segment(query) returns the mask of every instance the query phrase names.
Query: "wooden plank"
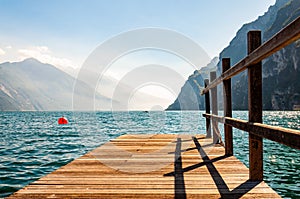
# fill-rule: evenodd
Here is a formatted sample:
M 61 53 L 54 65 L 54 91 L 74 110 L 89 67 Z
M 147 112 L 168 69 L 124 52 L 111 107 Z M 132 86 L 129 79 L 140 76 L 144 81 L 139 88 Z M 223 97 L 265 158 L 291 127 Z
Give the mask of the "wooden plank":
M 228 117 L 224 117 L 210 114 L 203 114 L 204 117 L 207 117 L 218 122 L 226 124 L 241 130 L 249 132 L 250 131 L 254 134 L 263 138 L 265 138 L 296 149 L 300 149 L 300 131 L 298 130 L 281 127 L 258 123 L 251 123 L 245 120 L 237 119 Z
M 224 116 L 227 117 L 232 117 L 232 109 L 231 90 L 231 79 L 229 79 L 223 81 L 223 89 L 224 109 Z M 232 127 L 228 125 L 224 124 L 225 145 L 225 152 L 227 156 L 229 156 L 233 155 L 233 142 Z M 222 72 L 225 73 L 226 71 L 230 69 L 230 58 L 223 58 L 222 61 Z
M 249 122 L 255 122 L 262 123 L 262 62 L 257 63 L 249 66 L 248 71 L 248 111 L 249 109 L 248 118 Z M 252 133 L 251 129 L 249 132 L 249 176 L 250 180 L 263 180 L 263 142 L 262 138 Z M 251 31 L 247 33 L 248 49 L 248 54 L 252 53 L 255 50 L 261 45 L 261 31 Z
M 184 136 L 172 135 L 165 138 L 165 142 L 175 142 L 170 149 L 164 153 L 154 154 L 152 153 L 148 154 L 151 161 L 147 160 L 147 154 L 143 154 L 140 159 L 136 152 L 132 152 L 131 158 L 124 159 L 123 155 L 118 155 L 116 148 L 111 148 L 107 151 L 107 143 L 34 182 L 10 196 L 9 198 L 222 198 L 280 198 L 280 196 L 275 192 L 264 182 L 252 182 L 248 181 L 248 169 L 238 160 L 234 156 L 226 157 L 224 148 L 217 145 L 212 145 L 212 139 L 205 138 L 205 136 L 190 137 Z M 123 161 L 119 166 L 126 166 L 125 162 L 129 162 L 133 163 L 130 167 L 134 169 L 130 172 L 123 172 L 121 168 L 115 169 L 99 160 L 97 156 L 102 149 L 106 149 L 106 153 L 114 154 L 106 157 L 113 162 Z M 134 139 L 130 136 L 122 136 L 114 140 L 112 143 L 120 143 L 124 142 L 133 144 L 127 146 L 129 151 L 143 150 L 143 144 L 139 144 L 137 134 Z M 154 161 L 162 161 L 164 157 L 170 154 L 173 158 L 171 164 L 166 164 L 162 167 L 149 172 L 134 172 L 140 167 L 148 167 L 156 163 Z M 147 141 L 156 143 L 161 139 L 160 135 L 151 135 Z M 164 148 L 155 144 L 154 149 Z
M 209 114 L 210 114 L 210 95 L 209 91 L 205 93 L 205 105 L 206 113 Z M 211 122 L 209 118 L 206 118 L 206 136 L 207 138 L 211 138 L 212 137 L 211 132 Z M 205 79 L 204 83 L 205 85 L 206 88 L 209 84 L 209 79 Z
M 217 87 L 216 87 L 211 90 L 211 97 L 212 101 L 211 102 L 212 110 L 212 114 L 217 115 L 218 115 L 218 102 L 217 91 Z M 213 137 L 213 142 L 215 143 L 219 143 L 218 128 L 218 126 L 216 122 L 212 121 Z M 216 71 L 212 71 L 214 72 L 210 72 L 210 81 L 212 81 L 216 79 Z
M 205 89 L 203 89 L 201 93 L 202 95 L 209 91 L 211 89 L 215 87 L 223 81 L 229 79 L 245 70 L 251 65 L 255 64 L 259 62 L 273 54 L 279 50 L 300 39 L 300 17 L 296 19 L 276 34 L 262 45 L 246 57 L 240 61 L 228 70 L 215 80 L 208 85 Z

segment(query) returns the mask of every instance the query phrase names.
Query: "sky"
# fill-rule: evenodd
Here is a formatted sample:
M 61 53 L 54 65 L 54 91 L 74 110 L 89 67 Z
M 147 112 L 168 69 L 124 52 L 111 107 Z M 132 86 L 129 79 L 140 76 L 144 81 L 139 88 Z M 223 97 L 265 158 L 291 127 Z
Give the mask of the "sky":
M 267 11 L 269 6 L 274 4 L 276 0 L 191 0 L 187 1 L 179 0 L 83 0 L 0 0 L 0 63 L 8 61 L 19 61 L 29 57 L 34 57 L 43 62 L 52 64 L 68 72 L 78 72 L 89 56 L 95 49 L 108 40 L 126 32 L 143 28 L 156 28 L 174 31 L 189 38 L 200 46 L 210 59 L 216 56 L 227 46 L 238 30 L 243 24 L 248 23 L 256 19 Z M 165 52 L 150 49 L 145 49 L 141 51 L 129 53 L 120 57 L 111 64 L 109 68 L 105 70 L 105 75 L 117 80 L 121 79 L 136 66 L 151 64 L 161 64 L 172 67 L 186 79 L 196 69 L 203 66 L 193 66 L 178 56 Z

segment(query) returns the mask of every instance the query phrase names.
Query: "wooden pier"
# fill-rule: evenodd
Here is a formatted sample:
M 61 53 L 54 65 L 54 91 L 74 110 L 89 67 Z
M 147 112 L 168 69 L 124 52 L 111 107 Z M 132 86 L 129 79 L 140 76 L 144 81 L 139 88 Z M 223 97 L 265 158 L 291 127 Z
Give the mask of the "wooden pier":
M 270 125 L 262 124 L 262 60 L 266 58 L 275 52 L 300 39 L 300 16 L 266 42 L 261 44 L 261 31 L 249 31 L 248 36 L 248 56 L 230 68 L 230 58 L 222 58 L 223 73 L 216 78 L 216 72 L 212 72 L 209 79 L 205 80 L 205 88 L 201 93 L 205 94 L 206 112 L 203 116 L 206 118 L 206 135 L 201 136 L 173 135 L 124 135 L 105 144 L 31 184 L 13 194 L 8 198 L 281 198 L 278 194 L 269 187 L 263 180 L 263 139 L 268 139 L 288 146 L 293 148 L 300 149 L 300 131 Z M 232 118 L 231 85 L 231 78 L 244 70 L 248 70 L 248 87 L 249 117 L 248 121 Z M 233 141 L 233 128 L 249 132 L 249 170 L 233 155 L 234 150 Z M 218 116 L 217 89 L 218 84 L 223 84 L 224 116 Z M 222 143 L 218 123 L 224 123 L 225 148 L 218 143 Z
M 124 135 L 107 143 L 38 180 L 34 182 L 10 196 L 9 198 L 279 198 L 281 197 L 263 181 L 249 181 L 248 169 L 235 156 L 225 156 L 225 151 L 223 146 L 212 144 L 212 139 L 203 136 L 153 135 Z
M 210 80 L 204 79 L 205 88 L 200 92 L 205 95 L 206 107 L 206 113 L 202 115 L 206 118 L 206 128 L 208 137 L 213 137 L 215 143 L 219 141 L 221 137 L 218 128 L 218 123 L 224 123 L 225 153 L 228 156 L 233 155 L 233 127 L 248 132 L 249 136 L 249 180 L 263 180 L 263 139 L 268 139 L 285 145 L 293 148 L 300 149 L 300 131 L 276 126 L 262 124 L 263 120 L 262 83 L 262 61 L 271 55 L 296 41 L 300 39 L 300 17 L 298 17 L 284 28 L 278 32 L 271 38 L 262 44 L 262 36 L 261 31 L 257 30 L 249 31 L 247 35 L 247 47 L 248 55 L 233 66 L 231 67 L 231 63 L 230 58 L 222 58 L 222 73 L 217 79 L 215 70 L 210 75 Z M 244 71 L 247 71 L 248 79 L 248 120 L 243 120 L 232 118 L 231 80 L 231 78 L 239 74 Z M 217 89 L 218 84 L 223 86 L 223 92 L 224 116 L 218 116 L 218 95 Z M 210 112 L 210 96 L 212 107 L 212 115 Z M 213 135 L 211 135 L 211 125 L 213 130 Z

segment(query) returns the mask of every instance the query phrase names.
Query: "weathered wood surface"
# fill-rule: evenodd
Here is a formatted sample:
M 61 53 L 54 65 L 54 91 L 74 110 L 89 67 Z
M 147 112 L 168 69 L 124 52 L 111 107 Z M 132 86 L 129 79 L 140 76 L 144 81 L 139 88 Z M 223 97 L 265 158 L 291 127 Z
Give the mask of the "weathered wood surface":
M 231 89 L 231 79 L 229 79 L 223 81 L 223 91 L 224 111 L 224 116 L 227 117 L 232 117 L 232 108 Z M 233 155 L 233 138 L 232 127 L 228 125 L 224 124 L 224 128 L 225 144 L 225 152 L 227 156 Z M 230 69 L 230 58 L 223 58 L 222 61 L 222 71 L 223 73 Z
M 217 121 L 217 122 L 226 124 L 241 130 L 249 132 L 250 131 L 254 134 L 263 138 L 265 138 L 296 149 L 300 149 L 300 130 L 291 129 L 282 127 L 258 123 L 252 123 L 245 120 L 237 119 L 228 117 L 224 117 L 216 115 L 208 114 L 203 114 L 204 117 Z
M 164 135 L 124 135 L 107 143 L 51 173 L 34 182 L 10 196 L 10 198 L 221 198 L 280 198 L 277 193 L 270 188 L 265 182 L 255 181 L 248 181 L 248 169 L 238 160 L 233 156 L 228 157 L 224 156 L 225 152 L 223 147 L 212 145 L 212 140 L 201 136 L 194 137 L 190 136 Z
M 248 118 L 249 122 L 253 122 L 262 123 L 262 61 L 257 63 L 249 66 L 248 69 L 248 111 L 249 109 Z M 251 130 L 249 132 L 249 175 L 251 180 L 263 180 L 263 141 L 261 137 L 253 134 Z M 250 31 L 247 35 L 247 39 L 248 55 L 257 49 L 261 44 L 261 31 Z
M 216 87 L 212 89 L 211 90 L 211 99 L 212 114 L 217 115 L 218 115 L 218 100 L 217 91 L 217 87 Z M 213 141 L 214 143 L 218 143 L 219 142 L 218 129 L 218 124 L 216 122 L 212 121 L 211 124 L 212 124 L 213 134 Z M 216 71 L 212 71 L 211 73 L 210 71 L 210 81 L 214 81 L 216 78 Z
M 209 114 L 210 114 L 210 94 L 209 90 L 206 94 L 205 92 L 205 105 L 206 113 Z M 211 130 L 211 122 L 209 118 L 206 118 L 206 136 L 207 138 L 211 138 L 212 137 Z M 205 79 L 204 82 L 206 88 L 209 84 L 209 79 Z

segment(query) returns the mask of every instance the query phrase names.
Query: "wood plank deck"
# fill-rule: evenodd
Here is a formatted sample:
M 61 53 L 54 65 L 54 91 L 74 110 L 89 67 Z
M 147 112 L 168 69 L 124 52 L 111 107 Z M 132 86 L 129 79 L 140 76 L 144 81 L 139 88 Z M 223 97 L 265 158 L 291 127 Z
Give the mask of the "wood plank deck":
M 200 135 L 195 137 L 184 135 L 123 135 L 103 145 L 49 174 L 23 188 L 10 196 L 9 198 L 222 198 L 279 198 L 281 197 L 264 182 L 251 182 L 247 180 L 249 176 L 247 167 L 241 163 L 238 159 L 233 156 L 229 157 L 224 156 L 225 152 L 223 146 L 212 145 L 212 139 L 208 139 Z

